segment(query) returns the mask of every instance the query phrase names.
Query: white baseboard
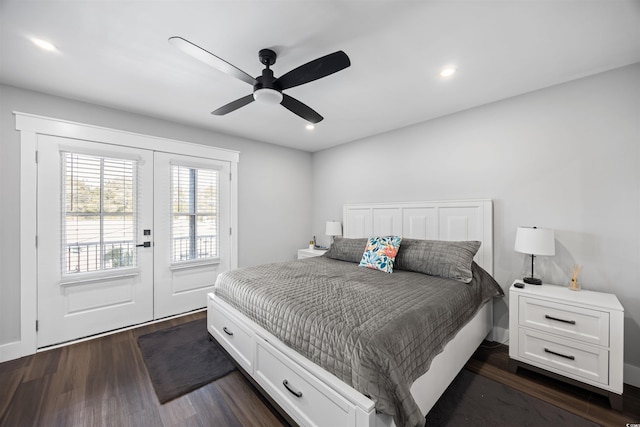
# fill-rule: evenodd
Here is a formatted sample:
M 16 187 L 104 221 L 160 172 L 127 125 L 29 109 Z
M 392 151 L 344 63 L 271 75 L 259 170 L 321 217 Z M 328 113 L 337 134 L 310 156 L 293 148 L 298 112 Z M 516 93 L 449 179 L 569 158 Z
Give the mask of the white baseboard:
M 509 337 L 509 332 L 508 328 L 494 326 L 492 330 L 491 339 L 495 342 L 497 342 L 503 344 L 508 345 Z
M 639 367 L 626 363 L 624 366 L 624 383 L 640 388 L 640 367 Z
M 25 350 L 23 341 L 16 341 L 0 345 L 0 363 L 11 360 L 19 358 L 29 354 L 29 352 Z

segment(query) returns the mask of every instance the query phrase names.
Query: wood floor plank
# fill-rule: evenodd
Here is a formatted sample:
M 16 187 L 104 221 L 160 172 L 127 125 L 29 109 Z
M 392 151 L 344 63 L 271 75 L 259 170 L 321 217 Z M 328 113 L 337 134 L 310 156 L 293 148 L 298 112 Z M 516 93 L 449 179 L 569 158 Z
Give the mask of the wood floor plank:
M 224 400 L 241 423 L 242 426 L 251 427 L 274 427 L 288 424 L 275 409 L 268 413 L 260 409 L 266 405 L 269 407 L 262 396 L 257 392 L 246 378 L 239 371 L 235 371 L 217 381 L 215 386 L 219 388 Z
M 224 400 L 216 381 L 198 389 L 193 392 L 188 394 L 188 399 L 194 408 L 197 408 L 197 413 L 194 418 L 206 426 L 210 420 L 215 420 L 219 425 L 231 427 L 242 427 L 242 424 L 228 406 Z
M 8 411 L 12 398 L 15 394 L 18 387 L 25 377 L 27 368 L 27 357 L 22 358 L 6 362 L 0 365 L 3 369 L 0 369 L 0 384 L 2 385 L 0 388 L 0 424 L 2 424 L 2 414 Z
M 40 378 L 22 382 L 16 389 L 6 413 L 0 418 L 3 426 L 36 425 L 41 411 L 42 404 L 41 391 L 46 383 L 46 378 Z
M 50 374 L 55 373 L 58 369 L 60 351 L 48 351 L 40 353 L 36 353 L 30 361 L 28 370 L 24 380 L 29 381 L 33 379 L 37 379 Z

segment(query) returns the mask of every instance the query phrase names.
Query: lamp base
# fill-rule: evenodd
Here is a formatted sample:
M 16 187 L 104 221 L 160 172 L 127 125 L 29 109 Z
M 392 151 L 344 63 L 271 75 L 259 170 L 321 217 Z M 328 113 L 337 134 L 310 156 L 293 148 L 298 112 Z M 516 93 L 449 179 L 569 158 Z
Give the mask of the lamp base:
M 524 277 L 523 280 L 525 283 L 535 285 L 541 285 L 542 283 L 541 279 L 533 277 Z

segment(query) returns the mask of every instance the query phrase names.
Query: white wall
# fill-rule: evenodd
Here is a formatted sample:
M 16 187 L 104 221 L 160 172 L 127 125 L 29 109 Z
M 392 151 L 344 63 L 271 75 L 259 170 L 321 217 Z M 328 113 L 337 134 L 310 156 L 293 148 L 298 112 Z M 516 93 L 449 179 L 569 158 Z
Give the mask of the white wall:
M 240 138 L 236 138 L 197 128 L 26 90 L 0 84 L 0 345 L 19 340 L 20 321 L 19 226 L 19 199 L 20 155 L 19 134 L 15 129 L 15 118 L 11 111 L 18 111 L 179 140 L 240 151 L 238 178 L 239 194 L 239 266 L 246 266 L 291 259 L 295 259 L 297 251 L 308 243 L 311 226 L 311 153 L 304 152 Z
M 487 105 L 319 152 L 313 154 L 313 232 L 322 236 L 325 220 L 341 218 L 342 204 L 358 202 L 431 200 L 490 198 L 494 200 L 494 275 L 505 291 L 520 274 L 526 257 L 513 251 L 516 226 L 535 225 L 554 229 L 556 233 L 556 257 L 540 258 L 540 269 L 547 282 L 560 285 L 568 284 L 568 269 L 576 263 L 584 267 L 578 281 L 587 289 L 615 293 L 625 308 L 625 381 L 640 386 L 640 280 L 638 276 L 640 257 L 640 63 L 630 66 Z M 507 298 L 495 304 L 495 323 L 498 329 L 508 329 Z

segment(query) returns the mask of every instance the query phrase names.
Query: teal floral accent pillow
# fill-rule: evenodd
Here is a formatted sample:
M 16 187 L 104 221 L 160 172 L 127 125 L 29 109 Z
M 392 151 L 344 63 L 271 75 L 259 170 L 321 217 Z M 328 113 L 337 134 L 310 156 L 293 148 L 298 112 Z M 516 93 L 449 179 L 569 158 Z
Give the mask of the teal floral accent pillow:
M 365 267 L 382 271 L 388 273 L 392 273 L 394 261 L 401 243 L 402 238 L 399 236 L 388 236 L 384 237 L 371 237 L 369 238 L 359 265 Z

